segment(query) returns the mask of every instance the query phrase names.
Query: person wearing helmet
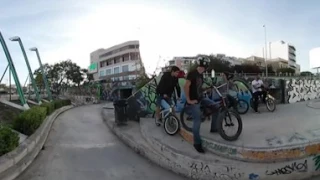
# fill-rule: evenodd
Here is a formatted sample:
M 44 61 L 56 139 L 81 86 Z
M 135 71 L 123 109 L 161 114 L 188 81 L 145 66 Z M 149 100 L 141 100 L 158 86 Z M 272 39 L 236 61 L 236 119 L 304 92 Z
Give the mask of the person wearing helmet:
M 200 108 L 200 103 L 203 104 L 215 104 L 215 102 L 206 98 L 203 97 L 204 88 L 202 88 L 203 84 L 203 73 L 205 72 L 209 65 L 209 61 L 207 58 L 203 57 L 199 57 L 196 62 L 197 63 L 197 67 L 195 70 L 191 71 L 187 74 L 186 82 L 184 88 L 187 103 L 193 119 L 193 129 L 192 127 L 194 142 L 194 148 L 200 153 L 204 153 L 201 140 L 200 133 L 201 118 L 202 114 Z M 211 126 L 211 132 L 217 132 L 216 121 L 212 119 Z
M 159 125 L 160 125 L 161 121 L 160 113 L 160 109 L 161 105 L 164 109 L 169 109 L 172 104 L 172 102 L 171 97 L 175 89 L 177 90 L 178 98 L 180 98 L 180 91 L 181 93 L 180 87 L 178 82 L 178 78 L 180 71 L 179 67 L 175 66 L 173 66 L 170 72 L 165 72 L 162 76 L 159 83 L 156 88 L 157 99 L 156 100 L 156 111 L 155 116 L 156 114 L 156 120 Z M 166 100 L 164 101 L 161 100 Z

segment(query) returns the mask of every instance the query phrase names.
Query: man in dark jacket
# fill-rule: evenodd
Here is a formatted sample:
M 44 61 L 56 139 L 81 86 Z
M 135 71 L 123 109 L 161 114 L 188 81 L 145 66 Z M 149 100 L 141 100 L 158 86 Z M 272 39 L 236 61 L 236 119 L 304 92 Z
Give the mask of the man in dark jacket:
M 178 67 L 174 66 L 173 65 L 170 72 L 165 72 L 162 76 L 160 81 L 156 89 L 156 93 L 157 97 L 156 102 L 157 107 L 156 108 L 156 118 L 159 125 L 160 121 L 161 123 L 160 110 L 161 105 L 164 109 L 169 109 L 172 104 L 172 102 L 171 97 L 173 93 L 175 88 L 176 88 L 178 96 L 179 99 L 181 90 L 179 85 L 178 78 L 177 78 L 180 72 L 180 70 Z

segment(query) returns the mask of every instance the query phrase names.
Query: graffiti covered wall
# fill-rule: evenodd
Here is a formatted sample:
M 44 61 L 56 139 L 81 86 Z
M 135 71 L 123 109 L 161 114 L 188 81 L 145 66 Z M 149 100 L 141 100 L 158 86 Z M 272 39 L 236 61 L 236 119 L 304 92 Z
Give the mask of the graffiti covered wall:
M 310 100 L 319 98 L 320 96 L 320 82 L 319 80 L 295 79 L 291 79 L 286 81 L 286 95 L 287 95 L 286 99 L 287 103 L 295 103 L 297 102 Z
M 139 117 L 153 117 L 156 106 L 156 88 L 161 78 L 161 76 L 159 76 L 154 79 L 153 79 L 142 88 L 130 97 L 128 99 L 128 111 L 129 117 L 133 120 L 137 119 Z M 241 80 L 235 80 L 235 85 L 236 83 L 239 89 L 238 93 L 238 97 L 243 99 L 247 101 L 248 103 L 250 102 L 251 94 L 245 82 Z M 183 87 L 185 83 L 185 79 L 181 78 L 180 80 L 179 78 L 179 83 L 181 90 L 182 91 L 183 91 Z M 181 107 L 176 107 L 177 113 Z M 208 82 L 208 79 L 205 81 Z

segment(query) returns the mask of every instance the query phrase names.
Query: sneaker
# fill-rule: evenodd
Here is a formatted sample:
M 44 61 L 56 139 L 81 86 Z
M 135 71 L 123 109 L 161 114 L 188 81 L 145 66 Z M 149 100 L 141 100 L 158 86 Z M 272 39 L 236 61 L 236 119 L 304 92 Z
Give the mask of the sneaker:
M 194 148 L 200 153 L 205 153 L 205 152 L 201 144 L 194 144 Z
M 210 133 L 217 133 L 219 131 L 217 130 L 210 130 Z
M 156 119 L 156 125 L 159 126 L 162 124 L 162 119 L 160 118 L 161 119 Z
M 255 113 L 260 114 L 260 111 L 254 111 Z

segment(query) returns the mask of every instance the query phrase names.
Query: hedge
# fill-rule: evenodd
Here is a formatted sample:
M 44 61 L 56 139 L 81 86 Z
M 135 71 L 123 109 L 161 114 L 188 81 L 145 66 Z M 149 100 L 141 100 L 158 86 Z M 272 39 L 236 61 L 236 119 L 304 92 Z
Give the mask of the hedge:
M 35 132 L 37 128 L 41 125 L 47 114 L 47 108 L 45 107 L 35 106 L 26 111 L 23 112 L 17 116 L 14 120 L 13 125 L 14 129 L 24 134 L 29 136 Z
M 29 109 L 30 110 L 25 111 L 20 114 L 14 119 L 13 126 L 14 129 L 28 136 L 34 133 L 36 130 L 42 123 L 46 116 L 51 114 L 54 110 L 71 104 L 71 100 L 55 100 L 49 103 L 45 103 L 40 106 L 36 106 Z
M 15 149 L 19 144 L 19 137 L 18 133 L 17 133 L 13 131 L 9 128 L 8 127 L 4 127 L 0 126 L 0 156 L 1 156 Z
M 35 132 L 40 126 L 46 117 L 46 116 L 51 114 L 55 109 L 58 109 L 64 106 L 71 105 L 71 100 L 55 100 L 49 103 L 44 103 L 40 106 L 35 106 L 21 113 L 15 117 L 13 123 L 12 127 L 17 131 L 24 134 L 29 136 Z M 15 149 L 19 144 L 19 134 L 11 130 L 8 126 L 4 126 L 0 125 L 0 156 L 1 156 Z

